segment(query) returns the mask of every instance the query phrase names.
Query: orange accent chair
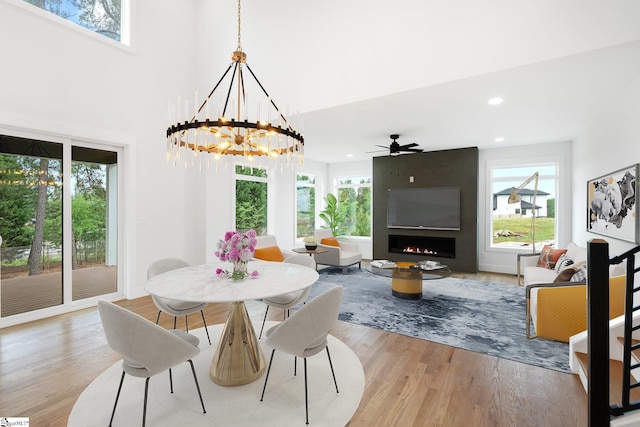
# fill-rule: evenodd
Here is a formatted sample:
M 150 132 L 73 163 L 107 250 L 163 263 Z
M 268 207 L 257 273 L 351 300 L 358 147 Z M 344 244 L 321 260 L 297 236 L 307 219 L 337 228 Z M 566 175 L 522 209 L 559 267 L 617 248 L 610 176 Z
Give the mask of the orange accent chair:
M 587 329 L 587 288 L 585 282 L 562 282 L 558 283 L 532 284 L 526 287 L 526 335 L 528 339 L 537 338 L 542 338 L 565 342 L 569 342 L 569 338 Z M 609 320 L 624 315 L 626 274 L 609 278 Z M 534 328 L 535 336 L 530 333 L 531 324 Z M 535 305 L 531 303 L 535 295 Z

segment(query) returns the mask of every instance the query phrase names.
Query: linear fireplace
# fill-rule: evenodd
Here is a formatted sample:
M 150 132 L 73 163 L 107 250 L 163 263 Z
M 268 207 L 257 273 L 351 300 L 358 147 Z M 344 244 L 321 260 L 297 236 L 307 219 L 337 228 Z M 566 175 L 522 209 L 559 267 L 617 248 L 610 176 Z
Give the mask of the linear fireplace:
M 455 238 L 439 237 L 413 236 L 397 235 L 388 235 L 388 252 L 397 253 L 448 258 L 455 258 Z

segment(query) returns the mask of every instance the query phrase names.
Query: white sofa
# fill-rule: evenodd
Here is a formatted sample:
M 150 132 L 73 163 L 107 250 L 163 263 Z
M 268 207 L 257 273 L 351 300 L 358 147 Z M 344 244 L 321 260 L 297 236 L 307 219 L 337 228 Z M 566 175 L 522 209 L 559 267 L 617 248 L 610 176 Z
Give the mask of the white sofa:
M 523 273 L 524 282 L 524 286 L 540 283 L 550 283 L 554 281 L 558 274 L 555 270 L 544 267 L 538 267 L 537 264 L 539 258 L 539 254 L 526 254 L 520 256 L 520 269 Z M 586 261 L 587 254 L 586 249 L 572 242 L 567 245 L 566 256 L 573 260 L 574 264 L 578 264 Z

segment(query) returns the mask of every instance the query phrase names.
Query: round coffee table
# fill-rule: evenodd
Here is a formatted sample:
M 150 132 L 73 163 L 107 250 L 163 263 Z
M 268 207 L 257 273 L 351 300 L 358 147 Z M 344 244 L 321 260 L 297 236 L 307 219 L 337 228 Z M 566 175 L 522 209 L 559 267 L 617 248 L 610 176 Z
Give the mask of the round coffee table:
M 399 266 L 395 268 L 386 269 L 370 266 L 366 269 L 374 274 L 391 278 L 392 286 L 392 295 L 402 299 L 417 300 L 422 298 L 423 284 L 423 280 L 430 280 L 439 279 L 450 275 L 452 273 L 447 266 L 441 265 L 437 268 L 430 270 L 425 270 L 416 267 L 416 264 L 411 262 L 395 262 Z

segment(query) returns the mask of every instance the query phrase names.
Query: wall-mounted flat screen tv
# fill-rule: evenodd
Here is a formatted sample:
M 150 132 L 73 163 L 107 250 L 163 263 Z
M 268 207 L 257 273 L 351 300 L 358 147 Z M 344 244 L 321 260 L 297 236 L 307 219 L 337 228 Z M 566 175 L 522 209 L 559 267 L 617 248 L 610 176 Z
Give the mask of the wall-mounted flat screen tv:
M 430 188 L 415 188 L 389 189 L 387 199 L 387 228 L 425 229 L 440 230 L 460 230 L 460 187 L 432 187 Z

